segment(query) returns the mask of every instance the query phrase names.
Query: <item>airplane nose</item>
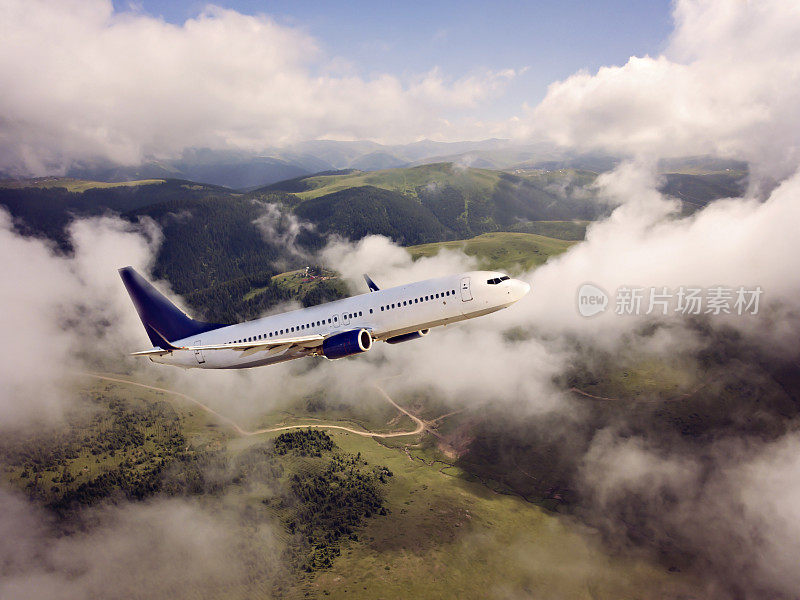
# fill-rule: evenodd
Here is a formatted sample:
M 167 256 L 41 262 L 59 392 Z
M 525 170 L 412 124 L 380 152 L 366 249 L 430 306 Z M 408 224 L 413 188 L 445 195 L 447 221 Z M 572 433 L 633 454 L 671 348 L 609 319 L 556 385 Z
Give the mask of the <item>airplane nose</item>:
M 528 294 L 531 288 L 530 284 L 527 283 L 520 280 L 512 279 L 512 294 L 517 301 Z

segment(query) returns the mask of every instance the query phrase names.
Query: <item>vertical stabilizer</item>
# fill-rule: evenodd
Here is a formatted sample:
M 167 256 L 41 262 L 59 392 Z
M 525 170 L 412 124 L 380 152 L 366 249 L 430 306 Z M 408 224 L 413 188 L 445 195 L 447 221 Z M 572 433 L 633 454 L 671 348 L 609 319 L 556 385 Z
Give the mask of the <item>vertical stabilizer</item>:
M 119 270 L 120 275 L 131 298 L 153 346 L 164 347 L 164 340 L 171 342 L 225 326 L 220 324 L 206 323 L 192 319 L 171 302 L 131 267 L 126 267 Z

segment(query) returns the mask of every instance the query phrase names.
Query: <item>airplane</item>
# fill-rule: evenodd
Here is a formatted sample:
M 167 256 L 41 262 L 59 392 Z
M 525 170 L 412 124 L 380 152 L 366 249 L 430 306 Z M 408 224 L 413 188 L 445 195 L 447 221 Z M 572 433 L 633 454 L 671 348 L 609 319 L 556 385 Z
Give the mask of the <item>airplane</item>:
M 152 344 L 152 349 L 132 353 L 133 356 L 147 357 L 154 362 L 186 368 L 221 369 L 239 369 L 273 364 L 309 356 L 323 357 L 333 360 L 369 351 L 376 340 L 394 344 L 424 337 L 433 328 L 489 314 L 510 306 L 530 292 L 530 285 L 499 272 L 475 271 L 417 282 L 381 290 L 368 275 L 364 275 L 370 292 L 339 300 L 232 325 L 208 323 L 192 319 L 171 302 L 129 265 L 119 272 Z

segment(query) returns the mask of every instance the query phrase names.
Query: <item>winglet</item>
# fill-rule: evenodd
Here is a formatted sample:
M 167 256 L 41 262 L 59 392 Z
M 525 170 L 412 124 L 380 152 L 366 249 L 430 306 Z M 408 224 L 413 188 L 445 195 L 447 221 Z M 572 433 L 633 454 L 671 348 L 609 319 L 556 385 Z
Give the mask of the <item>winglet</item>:
M 363 274 L 363 276 L 367 284 L 370 291 L 373 292 L 377 291 L 380 289 L 372 280 L 367 274 Z

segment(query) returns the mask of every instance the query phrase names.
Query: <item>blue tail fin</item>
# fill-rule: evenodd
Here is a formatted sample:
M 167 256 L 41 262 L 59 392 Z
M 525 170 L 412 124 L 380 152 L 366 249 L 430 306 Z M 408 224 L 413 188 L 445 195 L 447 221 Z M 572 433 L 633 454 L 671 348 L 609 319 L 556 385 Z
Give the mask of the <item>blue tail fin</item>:
M 131 267 L 126 267 L 119 270 L 123 282 L 133 302 L 153 346 L 158 347 L 164 347 L 164 341 L 171 342 L 225 326 L 219 324 L 207 323 L 191 319 L 148 282 Z

